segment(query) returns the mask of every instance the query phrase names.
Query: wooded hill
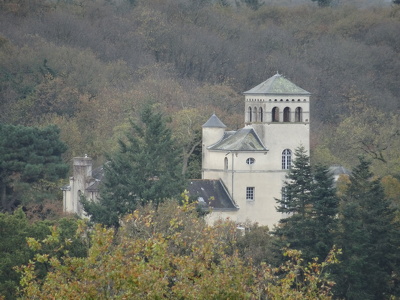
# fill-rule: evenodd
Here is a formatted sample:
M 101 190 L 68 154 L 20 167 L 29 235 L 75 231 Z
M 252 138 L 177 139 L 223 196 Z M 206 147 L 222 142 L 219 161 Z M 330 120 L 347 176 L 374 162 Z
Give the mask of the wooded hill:
M 103 153 L 117 148 L 116 142 L 129 125 L 129 118 L 136 119 L 139 108 L 146 102 L 152 102 L 170 118 L 174 133 L 187 159 L 198 141 L 201 124 L 214 112 L 233 130 L 243 125 L 243 92 L 278 72 L 312 94 L 312 162 L 335 163 L 351 168 L 358 155 L 365 154 L 374 159 L 373 170 L 377 175 L 398 175 L 400 171 L 399 105 L 400 85 L 400 6 L 392 4 L 373 6 L 367 1 L 335 2 L 335 7 L 320 7 L 313 1 L 254 1 L 230 1 L 190 0 L 113 0 L 80 1 L 11 0 L 0 2 L 0 123 L 41 126 L 54 124 L 60 127 L 62 140 L 69 146 L 65 161 L 88 152 L 100 164 L 103 160 Z M 189 175 L 194 176 L 196 172 L 189 167 Z

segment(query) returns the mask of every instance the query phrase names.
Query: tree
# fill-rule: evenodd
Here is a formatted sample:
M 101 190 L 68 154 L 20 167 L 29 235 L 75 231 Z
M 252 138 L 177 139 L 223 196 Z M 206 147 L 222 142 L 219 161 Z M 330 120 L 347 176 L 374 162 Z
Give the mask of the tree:
M 0 124 L 0 195 L 2 210 L 10 211 L 25 199 L 35 200 L 32 193 L 31 185 L 41 180 L 50 181 L 55 181 L 65 176 L 68 170 L 68 166 L 62 162 L 62 155 L 66 150 L 66 146 L 63 142 L 59 140 L 59 130 L 56 126 L 51 126 L 44 128 L 29 127 Z
M 301 250 L 306 260 L 311 261 L 315 256 L 322 260 L 326 257 L 333 246 L 333 233 L 336 228 L 336 219 L 338 204 L 338 200 L 336 196 L 332 177 L 325 167 L 319 166 L 313 172 L 309 163 L 309 159 L 303 146 L 295 150 L 295 159 L 292 167 L 287 175 L 282 194 L 282 199 L 277 199 L 278 206 L 277 211 L 289 214 L 286 218 L 281 219 L 279 226 L 275 228 L 275 233 L 280 239 L 280 246 L 288 246 L 293 249 Z
M 287 251 L 289 261 L 279 268 L 272 269 L 266 263 L 254 268 L 250 262 L 240 258 L 237 251 L 227 251 L 227 241 L 231 241 L 234 247 L 237 236 L 236 223 L 222 221 L 211 227 L 207 226 L 203 219 L 198 218 L 195 204 L 191 204 L 185 199 L 183 206 L 177 206 L 175 201 L 167 201 L 160 204 L 157 210 L 151 205 L 141 208 L 125 218 L 116 238 L 112 229 L 106 229 L 97 225 L 91 233 L 91 247 L 86 258 L 72 258 L 67 254 L 60 258 L 37 253 L 32 261 L 20 269 L 22 273 L 21 287 L 22 297 L 34 299 L 60 298 L 73 299 L 204 299 L 331 299 L 331 283 L 325 279 L 326 266 L 335 262 L 334 252 L 325 263 L 304 264 L 297 251 Z M 51 270 L 43 281 L 36 277 L 37 264 L 44 261 L 49 264 Z M 59 248 L 58 240 L 56 236 L 40 241 L 32 239 L 30 243 L 34 248 L 49 247 L 54 241 Z M 304 274 L 305 281 L 296 281 L 296 275 L 299 271 Z
M 292 166 L 289 172 L 286 176 L 286 180 L 282 192 L 282 199 L 276 199 L 278 204 L 277 211 L 288 214 L 287 217 L 281 219 L 278 226 L 274 229 L 274 234 L 279 237 L 279 248 L 290 246 L 291 249 L 305 250 L 306 245 L 312 244 L 312 238 L 309 234 L 309 221 L 311 213 L 311 193 L 313 185 L 312 183 L 313 179 L 309 159 L 303 146 L 295 150 L 295 158 Z
M 337 216 L 339 207 L 339 199 L 336 194 L 336 189 L 332 175 L 326 167 L 319 165 L 314 168 L 313 175 L 314 180 L 311 195 L 312 210 L 310 223 L 312 230 L 313 243 L 310 246 L 310 253 L 309 257 L 318 257 L 321 259 L 325 259 L 329 252 L 334 246 L 334 240 L 338 224 Z
M 17 290 L 21 276 L 17 272 L 15 268 L 23 264 L 27 264 L 34 256 L 34 251 L 28 246 L 27 239 L 30 238 L 41 240 L 51 233 L 50 226 L 57 226 L 60 241 L 69 240 L 69 244 L 65 246 L 64 250 L 68 250 L 71 257 L 81 257 L 86 256 L 87 247 L 83 239 L 74 236 L 79 225 L 77 220 L 64 218 L 56 221 L 42 221 L 31 223 L 29 221 L 20 207 L 11 214 L 7 213 L 0 213 L 0 274 L 0 299 L 2 295 L 7 299 L 17 299 Z M 38 264 L 37 269 L 37 274 L 40 279 L 46 274 L 48 265 Z M 47 254 L 62 256 L 55 246 L 51 250 L 44 248 L 40 252 L 42 255 Z M 61 247 L 59 242 L 58 247 Z
M 118 152 L 108 157 L 109 161 L 104 166 L 105 176 L 104 183 L 100 190 L 100 198 L 98 202 L 82 201 L 85 210 L 94 222 L 98 222 L 108 226 L 118 227 L 120 218 L 125 215 L 132 212 L 139 206 L 151 202 L 158 204 L 168 198 L 179 195 L 184 190 L 184 182 L 182 178 L 180 152 L 171 136 L 171 131 L 166 125 L 162 114 L 154 111 L 156 107 L 147 106 L 141 111 L 139 124 L 131 122 L 131 132 L 126 135 L 126 141 L 120 140 L 119 144 L 120 148 Z
M 338 244 L 342 249 L 341 263 L 335 273 L 337 280 L 336 295 L 350 299 L 384 299 L 394 294 L 399 297 L 399 291 L 394 289 L 399 286 L 399 262 L 400 256 L 398 252 L 400 244 L 400 227 L 399 222 L 395 220 L 395 212 L 391 205 L 390 200 L 385 197 L 379 178 L 375 178 L 370 171 L 370 162 L 364 158 L 360 158 L 360 163 L 352 172 L 349 186 L 342 198 L 342 203 L 340 209 L 340 230 L 338 238 Z

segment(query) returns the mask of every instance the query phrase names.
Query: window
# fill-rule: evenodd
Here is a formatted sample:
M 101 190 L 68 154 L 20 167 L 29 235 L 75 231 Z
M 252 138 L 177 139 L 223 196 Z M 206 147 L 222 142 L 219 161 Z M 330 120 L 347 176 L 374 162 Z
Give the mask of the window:
M 272 122 L 279 122 L 279 109 L 278 107 L 274 107 L 272 110 Z
M 253 200 L 255 199 L 254 195 L 255 189 L 254 187 L 246 187 L 246 200 Z
M 228 169 L 228 159 L 226 156 L 224 159 L 224 171 L 227 171 Z
M 302 122 L 302 109 L 301 107 L 297 107 L 295 111 L 295 122 Z
M 252 122 L 252 108 L 250 107 L 248 107 L 248 117 L 249 115 L 248 119 L 249 117 L 248 121 L 251 122 Z
M 259 108 L 259 121 L 262 122 L 263 122 L 263 109 L 261 108 Z
M 254 122 L 257 122 L 257 107 L 254 107 L 253 111 L 254 119 L 253 117 Z
M 282 169 L 290 169 L 291 167 L 291 156 L 292 154 L 290 149 L 285 149 L 282 153 Z
M 247 158 L 246 161 L 247 164 L 250 165 L 254 164 L 255 163 L 255 159 L 253 158 Z
M 283 112 L 283 122 L 290 122 L 290 108 L 288 107 L 286 107 Z

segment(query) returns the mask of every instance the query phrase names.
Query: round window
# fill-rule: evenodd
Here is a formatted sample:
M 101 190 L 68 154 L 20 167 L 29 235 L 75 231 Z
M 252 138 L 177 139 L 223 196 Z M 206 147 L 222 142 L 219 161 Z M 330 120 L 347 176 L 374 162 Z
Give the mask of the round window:
M 247 158 L 246 163 L 250 165 L 255 163 L 255 159 L 253 158 Z

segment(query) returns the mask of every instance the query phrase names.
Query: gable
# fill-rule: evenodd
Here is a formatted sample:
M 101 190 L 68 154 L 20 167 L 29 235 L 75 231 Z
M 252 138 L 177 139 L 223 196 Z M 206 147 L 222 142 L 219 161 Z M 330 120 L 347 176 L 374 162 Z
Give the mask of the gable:
M 233 133 L 229 133 L 225 135 L 223 139 L 219 142 L 213 145 L 208 148 L 210 150 L 237 151 L 268 151 L 261 141 L 257 134 L 252 127 L 248 126 Z

